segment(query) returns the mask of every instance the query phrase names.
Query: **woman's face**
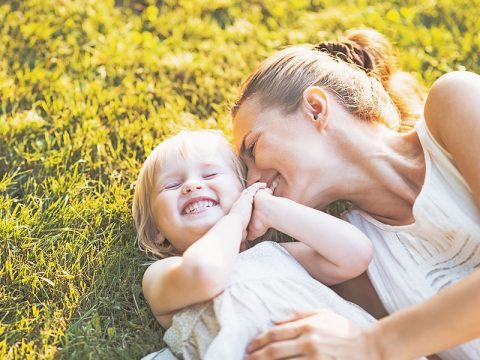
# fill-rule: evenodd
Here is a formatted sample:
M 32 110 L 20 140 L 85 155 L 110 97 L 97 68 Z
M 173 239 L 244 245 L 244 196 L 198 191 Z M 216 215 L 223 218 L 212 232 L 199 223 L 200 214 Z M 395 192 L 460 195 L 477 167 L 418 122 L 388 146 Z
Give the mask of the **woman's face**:
M 322 157 L 319 146 L 318 133 L 313 123 L 299 110 L 287 116 L 279 109 L 275 108 L 262 110 L 256 99 L 249 99 L 241 105 L 233 121 L 234 142 L 238 151 L 248 168 L 247 181 L 249 185 L 257 181 L 265 182 L 273 189 L 276 196 L 285 197 L 308 206 L 318 206 L 315 202 L 316 194 L 313 184 L 318 172 L 318 159 Z

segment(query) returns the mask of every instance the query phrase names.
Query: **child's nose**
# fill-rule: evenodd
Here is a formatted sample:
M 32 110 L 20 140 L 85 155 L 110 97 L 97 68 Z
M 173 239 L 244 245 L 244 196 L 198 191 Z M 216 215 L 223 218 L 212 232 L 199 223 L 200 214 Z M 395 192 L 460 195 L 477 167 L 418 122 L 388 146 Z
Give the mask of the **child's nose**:
M 189 193 L 193 191 L 200 190 L 204 187 L 203 186 L 200 182 L 195 181 L 195 182 L 190 181 L 190 182 L 185 183 L 182 189 L 182 192 L 184 195 Z

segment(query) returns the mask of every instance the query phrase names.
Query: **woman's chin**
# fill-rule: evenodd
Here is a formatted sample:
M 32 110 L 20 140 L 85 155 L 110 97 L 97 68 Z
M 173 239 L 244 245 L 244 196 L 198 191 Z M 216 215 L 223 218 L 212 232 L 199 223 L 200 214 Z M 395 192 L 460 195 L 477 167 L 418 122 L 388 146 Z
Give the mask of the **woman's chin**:
M 287 198 L 295 202 L 305 205 L 303 201 L 304 199 L 303 195 L 301 192 L 297 191 L 290 191 L 290 189 L 289 188 L 285 188 L 277 194 L 276 193 L 277 196 Z
M 288 193 L 286 192 L 284 197 L 285 197 L 302 205 L 309 207 L 315 208 L 316 206 L 315 199 L 308 195 L 310 194 L 303 192 L 298 191 L 294 192 L 290 192 Z

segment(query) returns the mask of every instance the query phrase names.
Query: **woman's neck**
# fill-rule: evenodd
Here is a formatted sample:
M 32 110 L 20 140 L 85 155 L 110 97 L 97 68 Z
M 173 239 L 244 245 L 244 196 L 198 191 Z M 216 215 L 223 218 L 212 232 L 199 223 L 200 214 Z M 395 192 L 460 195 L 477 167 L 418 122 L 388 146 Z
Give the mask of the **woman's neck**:
M 423 185 L 425 174 L 425 161 L 423 151 L 416 131 L 402 134 L 390 130 L 383 126 L 363 123 L 358 127 L 351 128 L 344 134 L 340 134 L 343 139 L 337 150 L 345 162 L 341 168 L 349 170 L 342 172 L 335 190 L 335 199 L 343 199 L 348 200 L 375 218 L 382 222 L 393 225 L 403 225 L 413 222 L 412 207 Z

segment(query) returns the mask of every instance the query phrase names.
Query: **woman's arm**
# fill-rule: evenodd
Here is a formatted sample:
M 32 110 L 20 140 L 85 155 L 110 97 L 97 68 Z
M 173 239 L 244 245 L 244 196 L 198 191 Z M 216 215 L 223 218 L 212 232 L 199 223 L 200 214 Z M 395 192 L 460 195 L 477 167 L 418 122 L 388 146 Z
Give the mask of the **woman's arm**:
M 273 228 L 298 240 L 300 243 L 286 243 L 282 244 L 306 269 L 316 279 L 328 285 L 335 284 L 356 277 L 366 270 L 371 260 L 372 254 L 372 246 L 370 240 L 360 231 L 349 223 L 322 212 L 300 204 L 288 199 L 271 195 L 269 190 L 262 190 L 256 194 L 254 202 L 254 210 L 249 227 L 250 238 L 256 237 L 269 228 Z
M 144 274 L 142 286 L 145 297 L 152 310 L 157 317 L 170 313 L 192 304 L 208 300 L 222 292 L 227 284 L 235 262 L 251 212 L 254 195 L 258 189 L 265 186 L 265 184 L 257 183 L 244 190 L 228 214 L 218 221 L 205 235 L 190 246 L 181 257 L 174 257 L 160 260 L 151 265 Z
M 432 298 L 420 304 L 415 305 L 384 318 L 367 329 L 361 329 L 347 319 L 327 309 L 292 319 L 292 320 L 276 326 L 263 333 L 253 340 L 247 349 L 251 355 L 246 360 L 271 360 L 307 356 L 311 358 L 323 358 L 323 356 L 339 360 L 396 360 L 415 359 L 421 356 L 437 353 L 476 338 L 480 337 L 480 306 L 480 270 L 477 270 L 466 278 L 441 292 Z
M 439 352 L 449 348 L 454 347 L 470 340 L 480 337 L 480 270 L 477 270 L 464 279 L 428 300 L 382 319 L 370 332 L 369 336 L 376 341 L 382 355 L 380 359 L 407 359 Z
M 384 318 L 364 331 L 345 318 L 328 310 L 322 310 L 276 326 L 265 332 L 252 341 L 247 349 L 251 353 L 247 360 L 278 359 L 305 355 L 321 358 L 325 356 L 339 360 L 397 360 L 413 359 L 442 351 L 461 344 L 480 336 L 480 306 L 480 270 L 477 270 L 466 278 L 426 301 Z
M 439 144 L 451 154 L 456 165 L 471 189 L 476 203 L 480 208 L 480 147 L 479 143 L 480 133 L 480 76 L 470 72 L 452 72 L 441 77 L 434 84 L 428 95 L 425 106 L 425 119 L 430 131 Z

